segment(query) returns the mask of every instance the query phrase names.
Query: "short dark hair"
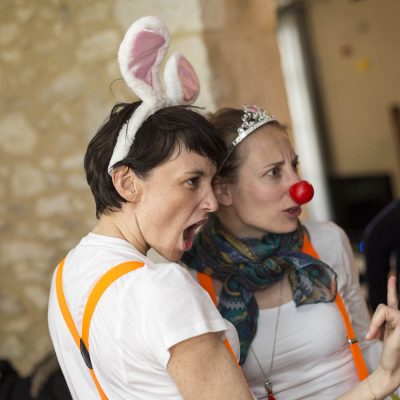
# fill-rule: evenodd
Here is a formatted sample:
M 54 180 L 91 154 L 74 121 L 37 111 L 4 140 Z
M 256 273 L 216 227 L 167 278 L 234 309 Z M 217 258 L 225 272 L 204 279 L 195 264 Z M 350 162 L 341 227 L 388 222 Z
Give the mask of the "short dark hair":
M 224 162 L 223 166 L 218 172 L 218 176 L 228 183 L 232 183 L 236 182 L 238 175 L 238 170 L 242 162 L 238 148 L 240 144 L 233 149 L 231 149 L 232 143 L 238 135 L 237 130 L 242 125 L 243 110 L 232 108 L 222 108 L 209 116 L 210 121 L 216 129 L 218 134 L 224 142 L 228 150 L 226 154 L 230 151 L 228 158 Z M 268 124 L 276 127 L 287 133 L 287 127 L 277 121 L 273 121 L 268 123 Z
M 175 150 L 182 147 L 208 158 L 218 167 L 226 151 L 226 147 L 209 121 L 192 107 L 186 106 L 173 106 L 162 108 L 146 119 L 137 132 L 133 143 L 127 156 L 122 160 L 116 163 L 113 167 L 126 166 L 130 168 L 141 178 L 145 178 L 156 167 L 169 159 L 173 154 Z M 129 119 L 141 102 L 121 103 L 114 106 L 108 118 L 89 143 L 85 156 L 84 163 L 87 181 L 94 196 L 96 207 L 96 217 L 106 213 L 118 210 L 126 200 L 120 196 L 113 185 L 111 177 L 108 172 L 108 166 L 121 128 Z

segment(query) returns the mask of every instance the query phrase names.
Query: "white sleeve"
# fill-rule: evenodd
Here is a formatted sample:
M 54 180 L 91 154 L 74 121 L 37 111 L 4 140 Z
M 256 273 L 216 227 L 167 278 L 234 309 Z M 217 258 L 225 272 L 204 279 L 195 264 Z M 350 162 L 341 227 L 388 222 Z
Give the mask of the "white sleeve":
M 148 347 L 161 364 L 166 368 L 170 356 L 169 349 L 176 344 L 187 339 L 209 332 L 222 332 L 228 329 L 227 325 L 207 293 L 197 284 L 186 270 L 177 264 L 157 264 L 158 271 L 150 284 L 147 298 L 148 302 L 146 308 L 149 316 L 146 320 L 146 340 Z

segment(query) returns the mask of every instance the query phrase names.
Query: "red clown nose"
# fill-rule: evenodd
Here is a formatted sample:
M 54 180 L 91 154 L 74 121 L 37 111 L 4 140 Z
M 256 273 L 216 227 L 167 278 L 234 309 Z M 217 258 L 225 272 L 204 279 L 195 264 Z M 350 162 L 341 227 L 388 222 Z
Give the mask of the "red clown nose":
M 293 185 L 292 186 L 289 191 L 291 197 L 296 203 L 300 205 L 308 203 L 313 197 L 314 193 L 314 190 L 312 185 L 308 182 L 304 180 L 298 182 Z

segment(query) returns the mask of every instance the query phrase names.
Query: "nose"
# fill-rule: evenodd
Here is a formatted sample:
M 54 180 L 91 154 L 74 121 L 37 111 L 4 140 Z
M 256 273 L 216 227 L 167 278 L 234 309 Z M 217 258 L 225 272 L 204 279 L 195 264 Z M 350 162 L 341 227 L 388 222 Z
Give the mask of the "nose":
M 300 181 L 301 180 L 297 172 L 295 171 L 293 171 L 291 175 L 292 185 Z
M 297 172 L 292 170 L 287 178 L 287 190 L 289 191 L 292 186 L 301 181 L 301 180 Z
M 202 209 L 206 210 L 208 212 L 214 212 L 218 210 L 219 206 L 213 190 L 211 186 L 208 188 L 203 200 L 202 207 Z
M 291 197 L 296 203 L 300 205 L 308 203 L 313 197 L 314 193 L 314 190 L 312 185 L 308 182 L 304 180 L 298 182 L 293 185 L 292 186 L 289 191 Z

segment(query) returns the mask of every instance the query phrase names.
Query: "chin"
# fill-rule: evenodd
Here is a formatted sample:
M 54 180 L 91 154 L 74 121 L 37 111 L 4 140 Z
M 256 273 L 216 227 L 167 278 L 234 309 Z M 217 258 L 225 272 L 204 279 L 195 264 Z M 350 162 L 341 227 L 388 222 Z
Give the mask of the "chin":
M 284 226 L 283 225 L 279 231 L 279 233 L 285 234 L 293 232 L 297 229 L 297 221 L 296 223 L 290 224 L 288 224 Z

